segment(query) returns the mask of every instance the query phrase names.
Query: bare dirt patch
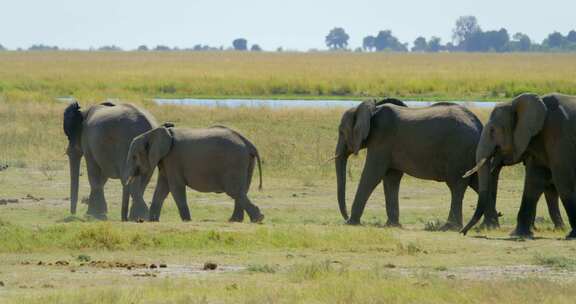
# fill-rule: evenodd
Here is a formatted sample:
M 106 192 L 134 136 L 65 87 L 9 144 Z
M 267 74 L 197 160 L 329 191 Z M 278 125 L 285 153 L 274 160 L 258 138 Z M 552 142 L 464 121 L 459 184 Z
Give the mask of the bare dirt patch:
M 195 276 L 233 272 L 244 270 L 245 267 L 229 265 L 222 265 L 211 262 L 195 265 L 184 265 L 161 263 L 142 263 L 132 262 L 102 261 L 102 260 L 86 262 L 71 262 L 63 260 L 53 262 L 41 261 L 34 262 L 26 261 L 19 263 L 23 265 L 62 268 L 66 268 L 71 272 L 79 274 L 116 274 L 137 277 L 176 277 Z
M 441 277 L 449 279 L 480 281 L 506 280 L 525 279 L 542 279 L 557 282 L 576 282 L 576 271 L 569 269 L 561 269 L 537 265 L 511 265 L 509 266 L 482 266 L 460 267 L 443 268 L 434 273 Z M 406 268 L 401 268 L 397 270 L 401 275 L 412 276 L 422 274 L 422 270 Z

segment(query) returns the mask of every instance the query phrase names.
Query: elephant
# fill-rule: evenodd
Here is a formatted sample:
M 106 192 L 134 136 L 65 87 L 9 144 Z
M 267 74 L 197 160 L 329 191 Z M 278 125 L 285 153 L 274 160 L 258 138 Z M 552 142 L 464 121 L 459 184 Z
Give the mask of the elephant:
M 107 216 L 107 206 L 103 189 L 108 179 L 121 179 L 123 175 L 126 157 L 132 139 L 138 135 L 154 128 L 158 125 L 154 117 L 147 112 L 131 104 L 117 104 L 110 102 L 105 102 L 82 110 L 77 102 L 73 102 L 64 110 L 63 128 L 68 140 L 67 154 L 69 159 L 71 188 L 70 193 L 70 213 L 75 215 L 77 207 L 80 165 L 82 156 L 85 157 L 88 177 L 90 185 L 90 191 L 87 214 L 95 218 L 105 220 Z M 147 175 L 142 175 L 139 180 L 131 185 L 122 187 L 122 204 L 121 217 L 124 222 L 130 219 L 134 220 L 147 217 L 148 208 L 143 198 L 144 191 L 151 177 L 152 171 Z M 128 217 L 129 196 L 132 196 L 133 203 Z
M 398 197 L 400 182 L 405 173 L 418 178 L 445 182 L 451 191 L 451 205 L 447 221 L 441 230 L 456 230 L 462 228 L 462 199 L 468 186 L 478 192 L 478 180 L 476 174 L 472 174 L 466 178 L 462 178 L 462 174 L 475 163 L 475 152 L 483 127 L 479 119 L 467 109 L 457 104 L 440 102 L 428 107 L 418 108 L 408 108 L 398 99 L 385 99 L 379 102 L 372 100 L 365 101 L 356 107 L 349 109 L 343 114 L 339 128 L 339 134 L 335 154 L 335 163 L 337 179 L 337 197 L 341 214 L 348 224 L 359 225 L 367 200 L 378 183 L 383 182 L 385 196 L 387 217 L 387 226 L 400 226 Z M 354 200 L 350 218 L 347 212 L 345 199 L 346 171 L 347 160 L 351 154 L 356 154 L 365 147 L 367 151 L 365 163 Z
M 137 136 L 131 143 L 126 161 L 125 180 L 129 183 L 134 179 L 142 175 L 147 176 L 158 166 L 159 170 L 157 183 L 150 209 L 149 221 L 159 221 L 162 205 L 169 192 L 176 202 L 182 221 L 190 221 L 191 219 L 186 197 L 186 186 L 200 192 L 206 192 L 225 193 L 235 201 L 233 214 L 228 221 L 235 222 L 243 222 L 245 210 L 253 222 L 261 222 L 264 217 L 259 208 L 252 203 L 247 195 L 250 186 L 256 159 L 260 175 L 259 189 L 262 189 L 262 174 L 260 157 L 257 149 L 250 141 L 236 131 L 223 126 L 215 126 L 205 129 L 198 129 L 176 128 L 171 122 Z
M 480 193 L 475 211 L 469 222 L 461 231 L 464 235 L 484 216 L 485 221 L 498 225 L 498 218 L 496 214 L 496 200 L 497 184 L 493 181 L 498 178 L 499 168 L 523 162 L 525 166 L 524 188 L 517 219 L 517 224 L 512 236 L 533 237 L 532 229 L 538 200 L 543 192 L 554 200 L 560 197 L 568 217 L 571 229 L 567 239 L 576 238 L 576 160 L 574 156 L 576 152 L 576 97 L 557 93 L 541 96 L 531 93 L 524 93 L 507 102 L 500 103 L 494 108 L 482 133 L 476 153 L 476 164 L 468 173 L 478 175 Z

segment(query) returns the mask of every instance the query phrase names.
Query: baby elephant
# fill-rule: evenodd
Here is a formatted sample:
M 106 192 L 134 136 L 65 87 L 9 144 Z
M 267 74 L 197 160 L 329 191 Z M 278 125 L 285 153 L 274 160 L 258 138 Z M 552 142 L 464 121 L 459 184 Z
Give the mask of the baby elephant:
M 194 129 L 174 128 L 174 124 L 166 123 L 163 126 L 153 129 L 134 138 L 129 149 L 126 162 L 126 181 L 131 182 L 135 177 L 148 174 L 158 165 L 159 171 L 157 183 L 150 211 L 150 221 L 159 221 L 162 204 L 170 191 L 177 205 L 182 220 L 187 221 L 191 219 L 186 197 L 186 186 L 201 192 L 225 193 L 235 200 L 234 211 L 229 221 L 242 222 L 246 210 L 252 222 L 261 222 L 264 217 L 257 206 L 253 205 L 247 195 L 251 182 L 256 158 L 260 173 L 260 190 L 262 186 L 262 174 L 259 154 L 255 146 L 240 134 L 228 128 L 221 126 L 216 126 L 206 129 Z

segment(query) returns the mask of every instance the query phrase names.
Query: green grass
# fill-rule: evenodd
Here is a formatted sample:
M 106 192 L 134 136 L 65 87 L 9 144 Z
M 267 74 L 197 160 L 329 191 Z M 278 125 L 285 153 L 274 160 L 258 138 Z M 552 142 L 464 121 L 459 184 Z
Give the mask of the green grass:
M 110 180 L 106 186 L 110 220 L 106 222 L 93 221 L 82 216 L 87 206 L 80 204 L 78 217 L 68 215 L 68 177 L 65 150 L 66 141 L 61 129 L 61 115 L 65 105 L 57 102 L 14 102 L 0 103 L 0 118 L 11 127 L 0 129 L 1 162 L 11 166 L 0 173 L 0 198 L 19 199 L 18 203 L 0 206 L 0 280 L 6 285 L 0 288 L 0 302 L 13 303 L 304 303 L 473 303 L 495 301 L 514 303 L 570 303 L 575 295 L 571 288 L 573 273 L 573 243 L 559 240 L 565 232 L 554 230 L 549 220 L 537 220 L 539 240 L 521 242 L 506 237 L 514 226 L 522 184 L 523 167 L 504 168 L 500 184 L 498 210 L 504 213 L 501 230 L 472 232 L 468 238 L 453 232 L 435 232 L 448 214 L 449 192 L 445 184 L 405 177 L 401 185 L 400 200 L 402 229 L 385 228 L 384 198 L 381 188 L 376 190 L 369 201 L 360 227 L 345 226 L 337 210 L 333 162 L 326 162 L 333 154 L 342 109 L 301 110 L 235 109 L 215 109 L 156 105 L 146 102 L 139 102 L 161 121 L 174 121 L 179 126 L 198 127 L 217 123 L 233 126 L 257 144 L 264 161 L 264 191 L 253 190 L 248 194 L 267 216 L 263 225 L 226 223 L 232 211 L 232 201 L 224 195 L 188 192 L 193 222 L 182 223 L 171 197 L 165 201 L 161 223 L 123 223 L 119 221 L 121 188 L 118 181 Z M 206 261 L 237 268 L 237 271 L 148 277 L 134 277 L 142 271 L 109 270 L 80 265 L 91 260 L 121 263 L 165 263 L 171 267 L 190 265 L 201 268 Z M 351 158 L 347 198 L 352 201 L 364 156 Z M 546 269 L 540 273 L 511 276 L 498 269 L 511 266 L 535 265 Z M 468 190 L 464 202 L 465 219 L 470 218 L 477 196 Z M 89 189 L 83 167 L 79 195 L 87 196 Z M 150 200 L 155 182 L 154 177 L 144 197 Z M 547 218 L 544 204 L 540 204 L 538 214 Z M 55 266 L 56 261 L 68 261 L 68 266 Z M 485 120 L 486 111 L 476 111 Z M 27 200 L 28 195 L 42 200 Z M 477 271 L 464 270 L 474 266 Z
M 0 53 L 0 163 L 10 167 L 0 173 L 0 199 L 18 199 L 18 203 L 0 205 L 0 303 L 456 303 L 572 303 L 576 293 L 572 287 L 575 275 L 573 243 L 561 240 L 565 232 L 554 231 L 543 203 L 538 206 L 537 240 L 521 241 L 507 237 L 514 227 L 523 184 L 523 167 L 504 168 L 500 181 L 498 210 L 502 212 L 501 229 L 494 231 L 472 231 L 467 238 L 457 233 L 436 231 L 447 217 L 450 198 L 448 188 L 442 183 L 405 177 L 400 188 L 401 229 L 383 227 L 386 221 L 382 188 L 378 187 L 368 202 L 361 227 L 344 226 L 336 206 L 334 163 L 325 161 L 333 156 L 342 109 L 213 109 L 198 107 L 158 106 L 148 99 L 155 96 L 300 96 L 359 97 L 365 95 L 400 95 L 415 98 L 499 98 L 520 90 L 573 92 L 574 81 L 573 55 L 495 55 L 473 54 L 404 55 L 390 54 L 247 54 L 227 53 L 197 54 L 9 53 Z M 234 204 L 225 195 L 187 192 L 193 221 L 182 223 L 171 197 L 165 201 L 161 223 L 120 223 L 120 182 L 110 179 L 105 189 L 109 207 L 109 222 L 97 222 L 84 217 L 86 206 L 80 203 L 78 216 L 69 216 L 67 159 L 64 153 L 67 143 L 62 131 L 62 114 L 65 104 L 53 101 L 54 96 L 72 94 L 80 98 L 83 107 L 111 96 L 131 100 L 150 111 L 160 121 L 171 121 L 182 127 L 204 127 L 219 123 L 235 128 L 257 145 L 263 160 L 264 191 L 251 190 L 249 195 L 267 217 L 263 225 L 227 223 Z M 170 268 L 198 267 L 210 262 L 232 270 L 138 277 L 143 270 L 103 269 L 81 265 L 93 261 L 125 263 L 166 263 Z M 350 159 L 346 200 L 352 201 L 363 164 L 363 153 Z M 465 220 L 471 216 L 477 196 L 468 190 L 463 205 Z M 505 273 L 504 267 L 539 267 L 539 272 Z M 89 194 L 86 172 L 82 167 L 80 198 Z M 155 176 L 144 196 L 149 203 L 155 183 Z M 484 121 L 489 113 L 484 110 L 474 110 Z M 69 265 L 55 266 L 56 261 L 68 261 Z
M 99 100 L 110 97 L 137 100 L 158 97 L 238 97 L 295 98 L 357 98 L 377 96 L 400 96 L 412 99 L 470 99 L 495 100 L 507 99 L 526 91 L 545 93 L 557 91 L 576 95 L 576 54 L 426 54 L 346 53 L 246 53 L 224 52 L 195 53 L 89 52 L 1 52 L 0 57 L 0 100 L 49 100 L 58 96 L 74 96 L 82 100 Z

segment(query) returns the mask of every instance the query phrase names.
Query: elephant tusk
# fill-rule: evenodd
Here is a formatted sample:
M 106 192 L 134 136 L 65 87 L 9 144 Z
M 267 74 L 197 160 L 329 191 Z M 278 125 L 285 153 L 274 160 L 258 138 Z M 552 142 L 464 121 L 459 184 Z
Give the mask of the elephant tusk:
M 127 186 L 131 184 L 134 179 L 134 176 L 129 176 L 127 182 L 126 180 L 125 186 Z
M 333 161 L 341 156 L 339 155 L 335 155 L 335 156 L 325 161 L 327 163 Z
M 478 171 L 484 164 L 486 162 L 487 158 L 484 158 L 480 160 L 475 167 L 468 171 L 463 175 L 463 178 L 467 178 Z

